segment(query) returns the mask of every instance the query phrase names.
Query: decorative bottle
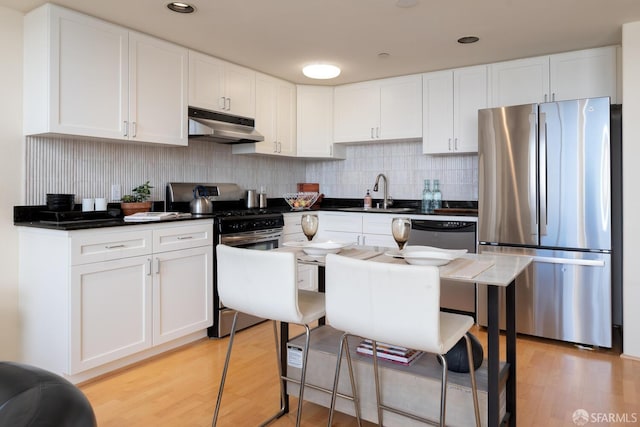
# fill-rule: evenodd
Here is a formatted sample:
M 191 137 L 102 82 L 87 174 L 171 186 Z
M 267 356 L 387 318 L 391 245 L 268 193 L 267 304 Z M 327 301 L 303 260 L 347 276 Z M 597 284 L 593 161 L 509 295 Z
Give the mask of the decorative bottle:
M 364 198 L 364 209 L 368 209 L 372 207 L 372 197 L 370 194 L 370 190 L 367 190 L 367 192 Z
M 439 188 L 439 180 L 434 180 L 433 197 L 432 208 L 433 210 L 442 208 L 442 196 L 441 192 Z
M 433 194 L 430 189 L 430 180 L 425 178 L 424 183 L 424 187 L 422 195 L 422 211 L 425 213 L 431 213 L 432 211 Z

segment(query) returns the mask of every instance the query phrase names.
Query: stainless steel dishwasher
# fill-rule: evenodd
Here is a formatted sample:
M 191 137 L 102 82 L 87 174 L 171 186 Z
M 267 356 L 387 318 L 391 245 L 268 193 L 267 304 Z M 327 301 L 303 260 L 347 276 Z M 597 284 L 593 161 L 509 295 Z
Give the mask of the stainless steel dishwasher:
M 477 242 L 476 237 L 477 223 L 469 221 L 431 220 L 420 220 L 412 219 L 411 233 L 407 245 L 420 245 L 436 247 L 447 249 L 467 249 L 469 253 L 476 253 Z M 448 280 L 441 280 L 441 308 L 450 311 L 471 314 L 476 319 L 476 286 L 465 283 L 460 283 Z

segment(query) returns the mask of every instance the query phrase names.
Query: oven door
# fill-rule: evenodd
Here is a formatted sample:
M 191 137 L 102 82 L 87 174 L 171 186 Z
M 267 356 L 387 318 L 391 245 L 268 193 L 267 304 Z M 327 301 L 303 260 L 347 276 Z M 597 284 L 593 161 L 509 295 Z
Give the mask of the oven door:
M 282 237 L 282 228 L 276 229 L 261 230 L 221 235 L 219 239 L 219 243 L 229 246 L 260 250 L 271 250 L 279 247 Z

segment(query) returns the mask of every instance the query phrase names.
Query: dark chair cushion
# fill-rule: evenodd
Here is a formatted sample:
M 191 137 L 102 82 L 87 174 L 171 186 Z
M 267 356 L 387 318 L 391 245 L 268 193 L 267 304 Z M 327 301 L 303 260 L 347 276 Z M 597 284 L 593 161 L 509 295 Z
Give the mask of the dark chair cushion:
M 465 339 L 461 338 L 451 350 L 445 354 L 448 370 L 455 372 L 465 373 L 469 373 L 469 366 Z M 476 370 L 482 365 L 484 354 L 482 345 L 478 339 L 471 333 L 467 333 L 471 340 L 472 353 L 474 364 L 474 370 Z M 439 364 L 441 360 L 436 356 Z
M 71 383 L 59 376 L 39 368 L 13 362 L 0 362 L 0 426 L 24 427 L 93 427 L 97 425 L 95 415 L 89 402 L 83 393 Z

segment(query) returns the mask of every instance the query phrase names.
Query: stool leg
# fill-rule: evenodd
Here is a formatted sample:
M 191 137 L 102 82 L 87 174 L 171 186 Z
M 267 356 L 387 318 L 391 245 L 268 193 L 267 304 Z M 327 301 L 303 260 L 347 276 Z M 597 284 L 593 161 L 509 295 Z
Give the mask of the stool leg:
M 440 419 L 440 426 L 445 427 L 446 403 L 446 401 L 448 370 L 446 359 L 443 354 L 438 354 L 439 360 L 440 358 L 442 368 L 441 389 L 441 396 Z
M 477 385 L 476 381 L 474 361 L 472 349 L 471 340 L 467 333 L 464 337 L 466 342 L 467 354 L 469 365 L 469 369 L 471 380 L 474 409 L 476 423 L 476 427 L 481 427 L 478 399 L 477 390 Z
M 372 345 L 374 377 L 375 383 L 376 397 L 378 420 L 378 425 L 381 426 L 383 425 L 383 411 L 381 398 L 380 385 L 379 372 L 378 367 L 377 344 L 376 340 L 372 340 Z
M 281 404 L 280 409 L 277 413 L 261 424 L 259 426 L 265 426 L 271 423 L 271 422 L 285 414 L 285 383 L 283 378 L 280 354 L 280 344 L 278 334 L 277 325 L 277 321 L 273 320 L 273 328 L 275 341 L 276 353 L 276 364 L 278 368 L 278 373 L 280 384 L 280 400 Z
M 361 419 L 359 405 L 359 401 L 357 395 L 357 387 L 355 383 L 355 379 L 353 373 L 353 367 L 350 352 L 348 345 L 348 333 L 344 333 L 341 338 L 337 357 L 336 368 L 334 376 L 334 380 L 331 398 L 328 426 L 331 427 L 335 406 L 337 394 L 343 349 L 346 347 L 346 354 L 350 379 L 357 422 L 357 426 L 361 427 Z
M 345 338 L 346 348 L 346 353 L 351 386 L 352 390 L 354 404 L 355 408 L 355 412 L 358 426 L 361 427 L 361 417 L 359 405 L 359 401 L 357 393 L 357 387 L 354 376 L 353 371 L 353 367 L 351 355 L 348 343 L 348 337 Z
M 236 326 L 238 316 L 238 312 L 236 312 L 233 319 L 227 352 L 224 366 L 218 393 L 216 405 L 212 422 L 212 427 L 216 426 L 220 408 L 224 386 L 228 369 L 233 342 L 235 336 Z
M 305 324 L 305 343 L 303 353 L 302 370 L 301 374 L 299 394 L 298 401 L 298 411 L 296 421 L 296 427 L 300 426 L 302 410 L 303 402 L 303 397 L 306 375 L 307 364 L 309 348 L 310 340 L 310 330 L 309 326 Z

